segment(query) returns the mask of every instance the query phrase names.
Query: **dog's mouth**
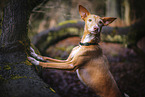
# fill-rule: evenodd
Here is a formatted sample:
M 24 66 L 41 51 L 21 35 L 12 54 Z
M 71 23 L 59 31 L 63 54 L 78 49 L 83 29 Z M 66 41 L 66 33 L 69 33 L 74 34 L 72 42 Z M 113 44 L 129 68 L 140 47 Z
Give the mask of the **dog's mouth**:
M 97 30 L 89 32 L 92 34 L 96 34 L 101 33 Z

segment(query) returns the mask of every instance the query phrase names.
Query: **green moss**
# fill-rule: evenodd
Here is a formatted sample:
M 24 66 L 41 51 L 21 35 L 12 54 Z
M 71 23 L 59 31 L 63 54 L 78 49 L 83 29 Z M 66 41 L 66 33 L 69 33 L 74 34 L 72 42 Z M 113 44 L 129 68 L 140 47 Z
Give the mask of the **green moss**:
M 5 65 L 3 69 L 6 70 L 10 70 L 12 68 L 8 65 Z
M 113 39 L 116 41 L 121 42 L 123 41 L 122 37 L 119 35 L 115 35 Z
M 15 75 L 11 75 L 11 79 L 16 79 L 27 78 L 27 76 L 23 76 Z
M 56 47 L 56 49 L 63 51 L 67 50 L 66 49 L 66 47 Z
M 32 63 L 27 60 L 23 63 L 27 65 L 32 65 Z
M 75 20 L 69 20 L 61 22 L 57 25 L 60 26 L 70 23 L 77 23 L 79 21 Z
M 125 44 L 127 40 L 127 36 L 123 35 L 101 35 L 101 40 L 105 42 L 110 42 L 117 43 L 121 43 Z
M 49 88 L 52 92 L 56 93 L 55 90 L 54 91 L 51 87 Z
M 31 79 L 32 79 L 32 77 L 28 77 Z
M 112 36 L 110 37 L 114 37 L 117 33 L 115 28 L 114 28 L 110 35 Z
M 70 53 L 71 51 L 74 47 L 74 45 L 70 45 L 72 46 L 68 46 L 66 49 L 66 52 Z
M 2 31 L 0 28 L 0 36 L 2 32 Z
M 74 34 L 78 34 L 77 31 L 78 33 L 78 29 L 76 28 L 68 28 L 67 30 L 68 32 L 72 32 Z
M 0 80 L 5 80 L 1 74 L 0 76 Z
M 107 35 L 106 40 L 109 41 L 113 41 L 113 37 L 112 37 L 109 35 Z
M 37 72 L 38 73 L 40 73 L 42 71 L 42 67 L 38 66 L 35 66 L 33 65 L 35 69 Z M 31 65 L 33 64 L 27 60 L 24 62 L 23 61 L 24 64 L 32 66 Z

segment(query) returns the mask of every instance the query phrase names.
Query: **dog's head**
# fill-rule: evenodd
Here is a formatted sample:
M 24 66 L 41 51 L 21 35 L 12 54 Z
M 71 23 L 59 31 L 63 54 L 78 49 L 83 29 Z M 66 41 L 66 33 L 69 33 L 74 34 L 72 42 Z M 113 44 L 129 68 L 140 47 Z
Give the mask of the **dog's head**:
M 79 5 L 79 12 L 81 17 L 85 22 L 85 31 L 91 34 L 96 34 L 100 33 L 103 26 L 106 26 L 114 21 L 116 18 L 112 17 L 100 17 L 96 15 L 90 14 L 88 10 L 81 5 Z

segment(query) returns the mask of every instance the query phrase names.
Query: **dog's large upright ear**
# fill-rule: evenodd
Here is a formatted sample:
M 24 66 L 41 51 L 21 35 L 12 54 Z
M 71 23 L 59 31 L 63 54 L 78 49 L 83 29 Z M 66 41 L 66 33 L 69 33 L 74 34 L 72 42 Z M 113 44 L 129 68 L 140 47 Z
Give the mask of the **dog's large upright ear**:
M 84 7 L 81 5 L 79 5 L 79 12 L 82 19 L 85 20 L 86 17 L 90 14 L 88 10 Z
M 118 18 L 110 17 L 102 17 L 101 19 L 103 20 L 104 24 L 104 26 L 106 26 L 113 22 L 116 18 L 117 19 Z

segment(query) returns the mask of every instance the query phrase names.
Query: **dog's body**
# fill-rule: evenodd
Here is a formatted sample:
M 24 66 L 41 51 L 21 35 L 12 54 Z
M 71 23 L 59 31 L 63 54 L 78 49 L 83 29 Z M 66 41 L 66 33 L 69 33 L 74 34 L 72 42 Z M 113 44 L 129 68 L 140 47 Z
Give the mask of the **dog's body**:
M 81 16 L 81 18 L 85 21 L 85 25 L 84 34 L 81 41 L 80 45 L 74 48 L 69 56 L 67 60 L 60 60 L 54 59 L 47 57 L 39 56 L 36 54 L 35 53 L 31 47 L 31 55 L 37 59 L 44 60 L 42 61 L 46 60 L 49 62 L 40 62 L 38 61 L 33 58 L 29 57 L 28 58 L 33 64 L 42 66 L 43 67 L 58 69 L 72 70 L 76 70 L 79 78 L 84 84 L 93 89 L 96 93 L 96 94 L 101 96 L 102 97 L 122 97 L 120 92 L 114 79 L 112 75 L 109 70 L 108 61 L 104 55 L 103 56 L 102 50 L 98 44 L 98 43 L 100 40 L 100 34 L 102 27 L 102 26 L 107 25 L 114 21 L 117 18 L 108 17 L 104 17 L 102 18 L 96 15 L 91 15 L 85 8 L 80 5 L 79 8 L 79 12 Z

